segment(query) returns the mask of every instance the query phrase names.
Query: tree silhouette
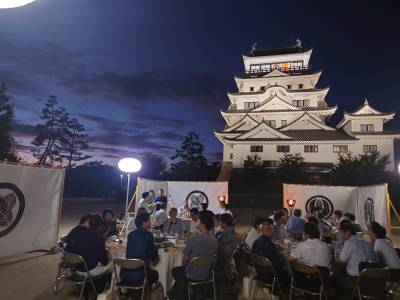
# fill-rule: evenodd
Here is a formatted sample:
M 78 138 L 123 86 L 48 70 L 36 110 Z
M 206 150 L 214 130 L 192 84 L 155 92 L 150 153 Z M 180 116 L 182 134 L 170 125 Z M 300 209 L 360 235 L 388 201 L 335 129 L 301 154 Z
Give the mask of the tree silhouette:
M 15 153 L 12 148 L 14 141 L 11 133 L 12 127 L 12 122 L 14 117 L 14 113 L 13 106 L 10 102 L 11 97 L 6 94 L 7 88 L 5 84 L 0 82 L 0 160 L 16 161 L 17 157 Z
M 171 158 L 172 162 L 170 170 L 171 176 L 175 179 L 193 180 L 197 180 L 204 179 L 206 175 L 205 170 L 207 163 L 207 161 L 203 154 L 204 146 L 200 143 L 199 139 L 199 135 L 191 131 L 187 135 L 181 138 L 182 142 L 181 146 Z

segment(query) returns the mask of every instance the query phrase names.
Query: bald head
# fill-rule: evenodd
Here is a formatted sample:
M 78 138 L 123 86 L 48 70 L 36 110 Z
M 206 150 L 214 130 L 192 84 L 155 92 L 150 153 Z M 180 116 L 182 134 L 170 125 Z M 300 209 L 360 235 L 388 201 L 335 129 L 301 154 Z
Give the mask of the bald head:
M 262 235 L 263 235 L 267 236 L 271 238 L 273 237 L 273 227 L 270 223 L 266 222 L 262 223 L 261 227 L 261 231 Z

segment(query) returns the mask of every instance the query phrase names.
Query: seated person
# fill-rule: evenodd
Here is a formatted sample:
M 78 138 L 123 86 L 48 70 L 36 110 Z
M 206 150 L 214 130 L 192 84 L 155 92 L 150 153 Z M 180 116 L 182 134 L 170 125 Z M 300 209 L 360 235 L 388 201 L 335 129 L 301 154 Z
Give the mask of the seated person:
M 106 250 L 105 241 L 103 237 L 90 230 L 92 226 L 93 216 L 92 214 L 86 214 L 80 220 L 79 225 L 73 228 L 66 238 L 67 244 L 65 250 L 67 252 L 80 255 L 84 259 L 89 271 L 92 276 L 98 276 L 106 273 L 110 273 L 112 268 L 112 264 L 109 260 L 108 252 Z M 77 270 L 79 274 L 84 273 L 85 269 L 83 265 L 77 265 Z
M 360 262 L 375 261 L 375 256 L 371 244 L 367 241 L 362 240 L 356 235 L 356 231 L 353 225 L 348 221 L 345 220 L 340 223 L 340 228 L 344 241 L 344 246 L 339 258 L 336 261 L 336 266 L 345 266 L 345 272 L 335 267 L 335 276 L 337 280 L 337 290 L 345 294 L 351 294 L 357 281 L 359 274 L 359 266 Z
M 260 226 L 264 221 L 265 223 L 265 218 L 263 218 L 257 217 L 253 225 L 253 227 L 248 233 L 245 239 L 245 242 L 249 247 L 251 250 L 255 240 L 257 240 L 261 235 L 261 226 Z
M 229 213 L 225 213 L 220 216 L 220 225 L 222 230 L 218 238 L 218 251 L 217 268 L 222 271 L 226 268 L 229 263 L 233 253 L 236 248 L 238 243 L 236 233 L 233 226 L 233 218 Z
M 135 221 L 136 217 L 142 213 L 145 213 L 146 211 L 147 210 L 143 207 L 139 207 L 139 209 L 137 211 L 136 216 L 129 218 L 128 223 L 127 221 L 127 226 L 126 233 L 127 235 L 132 231 L 136 230 L 137 228 L 135 224 Z
M 90 231 L 104 238 L 106 237 L 107 226 L 106 224 L 100 215 L 96 214 L 92 215 L 92 221 Z
M 190 226 L 190 233 L 192 234 L 199 233 L 198 226 L 200 223 L 199 215 L 199 211 L 197 208 L 193 208 L 191 209 L 190 210 L 190 215 L 191 219 Z
M 159 260 L 158 251 L 154 243 L 154 238 L 152 233 L 148 230 L 151 226 L 150 216 L 147 212 L 136 215 L 135 222 L 137 229 L 129 233 L 127 242 L 126 255 L 126 259 L 139 259 L 144 261 L 146 265 L 147 277 L 150 285 L 158 281 L 158 272 L 150 268 L 150 263 L 156 264 Z M 134 270 L 128 270 L 122 269 L 120 275 L 122 280 L 130 282 L 142 281 L 144 277 L 144 268 L 139 268 Z
M 354 228 L 356 232 L 362 232 L 363 230 L 360 224 L 356 223 L 356 219 L 354 214 L 350 213 L 345 213 L 344 216 L 344 220 L 350 221 Z
M 213 228 L 214 222 L 213 217 L 209 214 L 200 214 L 200 223 L 198 227 L 200 234 L 195 236 L 188 240 L 184 251 L 183 266 L 172 268 L 172 274 L 175 280 L 175 284 L 168 293 L 169 299 L 187 299 L 186 294 L 187 291 L 186 286 L 187 279 L 200 281 L 208 279 L 211 271 L 209 267 L 195 267 L 190 265 L 189 262 L 195 257 L 212 256 L 217 254 L 218 246 L 218 242 L 210 233 Z
M 335 210 L 331 218 L 330 217 L 330 222 L 332 227 L 339 227 L 340 223 L 343 219 L 343 212 L 340 210 Z
M 304 263 L 314 265 L 314 266 L 330 268 L 331 263 L 331 259 L 330 250 L 327 244 L 320 240 L 320 235 L 318 227 L 314 224 L 309 222 L 304 224 L 304 241 L 298 244 L 296 248 L 292 250 L 292 251 L 288 257 L 289 261 L 297 260 Z
M 301 240 L 303 235 L 304 229 L 304 225 L 306 222 L 305 220 L 301 218 L 302 213 L 301 209 L 294 209 L 293 212 L 293 216 L 289 218 L 287 225 L 286 225 L 288 233 L 298 240 Z
M 106 229 L 104 236 L 106 237 L 106 238 L 110 236 L 115 235 L 117 234 L 117 230 L 116 223 L 114 220 L 114 213 L 112 209 L 108 208 L 104 209 L 102 214 L 104 225 L 105 223 Z
M 373 244 L 373 248 L 376 255 L 378 261 L 389 268 L 400 269 L 400 259 L 395 250 L 391 241 L 387 238 L 386 233 L 386 229 L 377 222 L 372 222 L 370 226 L 370 239 Z
M 214 225 L 213 232 L 214 236 L 218 239 L 218 238 L 222 231 L 222 229 L 220 225 L 220 216 L 222 215 L 218 214 L 215 214 L 214 217 Z
M 278 278 L 281 283 L 286 284 L 289 282 L 289 278 L 285 263 L 282 258 L 279 254 L 276 246 L 272 240 L 273 236 L 273 226 L 268 222 L 264 222 L 261 226 L 261 235 L 254 243 L 252 248 L 252 252 L 257 255 L 268 258 L 271 262 L 277 274 Z M 272 274 L 269 269 L 262 267 L 256 267 L 257 276 L 261 280 L 270 282 L 272 279 Z
M 163 227 L 163 232 L 175 235 L 176 233 L 181 234 L 183 233 L 184 229 L 184 223 L 181 219 L 177 218 L 177 209 L 175 208 L 171 208 L 169 212 L 169 218 L 164 222 Z
M 275 226 L 274 224 L 273 231 L 273 239 L 277 241 L 281 241 L 287 238 L 288 238 L 287 232 L 286 231 L 284 227 L 285 225 L 285 213 L 281 210 L 279 210 L 279 211 L 275 213 L 274 218 Z
M 165 203 L 161 203 L 159 207 L 160 207 L 154 214 L 154 226 L 159 229 L 163 229 L 163 225 L 168 218 L 167 216 L 166 209 L 166 205 Z
M 188 205 L 188 201 L 186 200 L 185 199 L 182 206 L 178 208 L 178 217 L 182 219 L 187 218 L 189 216 L 190 210 Z

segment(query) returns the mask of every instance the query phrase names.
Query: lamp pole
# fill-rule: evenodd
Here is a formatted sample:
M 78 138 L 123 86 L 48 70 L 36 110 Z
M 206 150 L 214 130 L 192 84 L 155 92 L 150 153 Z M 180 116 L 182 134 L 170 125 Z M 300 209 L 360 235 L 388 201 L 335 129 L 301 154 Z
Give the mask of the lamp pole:
M 130 183 L 130 175 L 128 172 L 127 177 L 127 184 L 126 199 L 126 214 L 128 211 L 129 195 Z
M 127 174 L 127 178 L 126 199 L 126 209 L 125 213 L 127 214 L 128 213 L 129 199 L 130 179 L 130 177 L 131 173 L 135 173 L 140 171 L 142 166 L 141 162 L 138 159 L 134 158 L 122 158 L 118 163 L 118 167 L 120 171 Z M 121 175 L 121 183 L 122 181 L 122 176 L 124 175 Z

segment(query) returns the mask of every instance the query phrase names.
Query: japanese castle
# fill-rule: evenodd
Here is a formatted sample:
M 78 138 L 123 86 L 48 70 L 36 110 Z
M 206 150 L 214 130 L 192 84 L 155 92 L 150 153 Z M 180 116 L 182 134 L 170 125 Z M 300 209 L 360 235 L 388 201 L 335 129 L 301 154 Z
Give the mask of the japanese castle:
M 241 169 L 249 155 L 258 154 L 267 167 L 274 167 L 283 155 L 301 153 L 310 169 L 323 170 L 337 162 L 338 154 L 350 152 L 354 155 L 379 151 L 382 155 L 389 154 L 390 163 L 386 169 L 394 172 L 394 140 L 400 137 L 397 133 L 384 131 L 384 124 L 394 118 L 395 112 L 381 112 L 371 106 L 367 100 L 351 113 L 345 112 L 343 118 L 335 128 L 327 125 L 327 121 L 337 111 L 337 106 L 329 106 L 325 99 L 330 88 L 316 88 L 322 72 L 311 70 L 310 59 L 313 49 L 304 49 L 301 45 L 298 39 L 296 45 L 288 48 L 258 49 L 254 45 L 250 55 L 243 55 L 245 75 L 234 78 L 239 92 L 227 94 L 230 101 L 228 109 L 220 112 L 226 123 L 225 130 L 215 132 L 216 137 L 224 144 L 223 157 L 224 163 Z

